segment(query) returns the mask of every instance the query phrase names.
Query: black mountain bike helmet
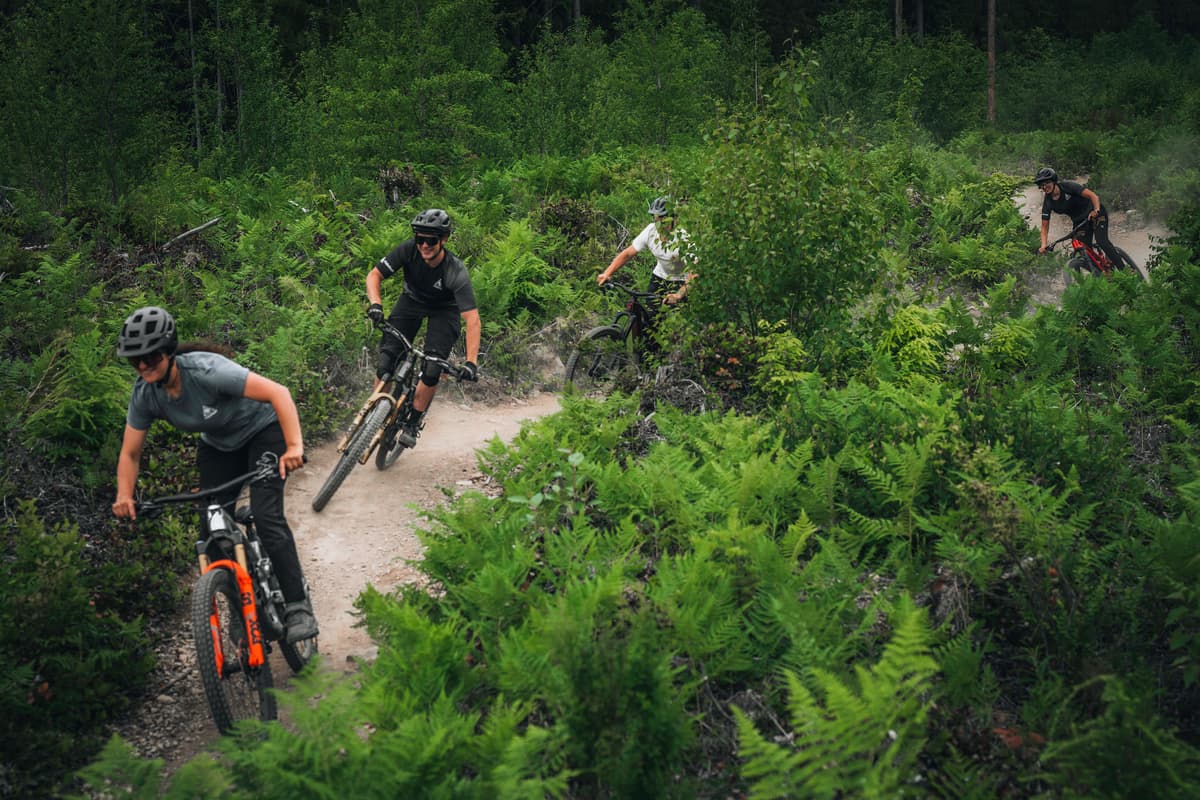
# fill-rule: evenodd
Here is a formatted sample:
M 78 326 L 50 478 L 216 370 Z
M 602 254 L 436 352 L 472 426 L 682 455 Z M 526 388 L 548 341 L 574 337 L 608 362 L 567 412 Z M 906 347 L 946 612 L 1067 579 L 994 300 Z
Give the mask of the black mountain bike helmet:
M 118 340 L 117 354 L 121 357 L 141 356 L 158 351 L 164 352 L 169 356 L 174 354 L 177 348 L 178 340 L 175 322 L 170 314 L 160 307 L 150 306 L 140 308 L 127 317 L 122 327 Z
M 449 236 L 452 229 L 451 219 L 446 211 L 438 208 L 431 208 L 417 214 L 413 219 L 411 225 L 414 232 L 423 234 L 440 236 Z
M 648 208 L 648 213 L 655 217 L 664 217 L 670 215 L 671 209 L 670 198 L 667 196 L 659 196 L 652 201 Z
M 1060 180 L 1057 173 L 1054 169 L 1047 167 L 1040 168 L 1035 176 L 1035 182 L 1039 187 L 1046 183 L 1056 183 Z

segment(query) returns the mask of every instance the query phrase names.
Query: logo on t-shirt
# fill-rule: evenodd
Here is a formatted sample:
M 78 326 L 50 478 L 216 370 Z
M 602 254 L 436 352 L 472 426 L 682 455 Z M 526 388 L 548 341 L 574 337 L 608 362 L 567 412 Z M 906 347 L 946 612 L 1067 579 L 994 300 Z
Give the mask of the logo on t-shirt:
M 439 290 L 443 290 L 442 280 L 440 277 L 433 286 L 434 289 Z
M 207 405 L 203 405 L 202 410 L 203 418 L 206 420 L 210 419 L 218 413 L 218 409 Z

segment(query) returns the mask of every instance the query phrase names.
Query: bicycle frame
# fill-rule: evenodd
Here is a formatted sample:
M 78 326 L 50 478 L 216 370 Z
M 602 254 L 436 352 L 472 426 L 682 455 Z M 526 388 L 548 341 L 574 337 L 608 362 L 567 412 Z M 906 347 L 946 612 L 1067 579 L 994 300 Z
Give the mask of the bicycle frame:
M 1091 265 L 1090 270 L 1106 276 L 1111 276 L 1114 271 L 1114 267 L 1108 257 L 1101 249 L 1085 241 L 1076 234 L 1087 224 L 1087 220 L 1074 227 L 1069 233 L 1047 245 L 1046 251 L 1051 252 L 1056 245 L 1069 240 L 1073 253 L 1078 257 L 1085 257 Z
M 630 296 L 623 309 L 617 312 L 611 324 L 621 330 L 624 336 L 632 336 L 635 340 L 640 338 L 649 326 L 651 319 L 651 314 L 641 301 L 645 299 L 652 299 L 658 297 L 654 293 L 638 291 L 618 281 L 610 279 L 602 287 L 623 291 Z
M 431 362 L 439 365 L 455 378 L 459 377 L 459 370 L 449 362 L 436 356 L 428 354 L 414 344 L 398 329 L 384 319 L 376 324 L 383 332 L 398 338 L 405 348 L 388 372 L 381 377 L 380 388 L 365 401 L 337 448 L 338 453 L 344 452 L 352 437 L 366 417 L 380 400 L 387 398 L 392 402 L 393 406 L 383 425 L 376 434 L 358 459 L 360 464 L 366 464 L 387 429 L 394 423 L 409 397 L 409 393 L 415 389 L 415 383 L 421 371 L 416 370 L 417 365 Z
M 166 504 L 190 502 L 212 498 L 202 511 L 204 536 L 195 543 L 201 575 L 215 569 L 226 569 L 233 573 L 240 596 L 241 613 L 247 636 L 249 666 L 261 667 L 266 659 L 263 630 L 260 620 L 251 562 L 247 554 L 247 543 L 254 548 L 254 573 L 258 574 L 263 558 L 258 541 L 249 539 L 241 526 L 250 522 L 236 520 L 215 497 L 242 484 L 270 477 L 278 468 L 278 457 L 271 453 L 264 453 L 254 470 L 215 487 L 198 492 L 165 496 L 138 504 L 143 513 L 153 514 Z M 219 655 L 218 669 L 224 669 L 224 656 L 220 647 L 218 623 L 214 614 L 210 619 L 210 628 L 215 650 Z M 277 637 L 283 634 L 282 620 L 267 620 Z M 265 596 L 272 595 L 265 575 L 259 575 Z M 213 558 L 212 553 L 232 551 L 233 558 Z M 271 601 L 282 604 L 283 599 L 281 595 Z

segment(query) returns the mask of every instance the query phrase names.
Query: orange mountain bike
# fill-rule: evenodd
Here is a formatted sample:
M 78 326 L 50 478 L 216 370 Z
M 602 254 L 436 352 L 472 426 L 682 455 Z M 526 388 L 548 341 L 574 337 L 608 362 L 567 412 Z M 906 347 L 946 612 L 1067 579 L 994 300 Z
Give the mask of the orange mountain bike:
M 160 497 L 137 503 L 138 516 L 154 517 L 170 504 L 196 504 L 201 510 L 201 532 L 196 547 L 201 575 L 191 593 L 190 618 L 201 680 L 214 722 L 221 734 L 229 732 L 237 721 L 247 719 L 272 720 L 277 717 L 269 655 L 273 644 L 278 644 L 290 668 L 297 673 L 319 652 L 316 637 L 289 645 L 282 613 L 285 602 L 270 561 L 256 531 L 251 507 L 240 505 L 232 515 L 217 499 L 222 493 L 278 474 L 278 456 L 267 452 L 258 460 L 255 469 L 222 485 L 195 492 Z M 311 597 L 305 582 L 306 597 Z

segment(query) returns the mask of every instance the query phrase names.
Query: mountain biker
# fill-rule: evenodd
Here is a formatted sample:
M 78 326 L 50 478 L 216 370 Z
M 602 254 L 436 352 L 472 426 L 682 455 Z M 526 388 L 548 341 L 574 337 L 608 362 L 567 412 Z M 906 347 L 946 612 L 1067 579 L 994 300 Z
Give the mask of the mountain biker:
M 462 379 L 478 381 L 478 357 L 480 346 L 481 323 L 469 274 L 464 262 L 444 247 L 452 231 L 452 222 L 446 210 L 431 208 L 417 214 L 410 224 L 415 236 L 398 245 L 366 274 L 366 291 L 369 302 L 367 317 L 377 324 L 383 317 L 381 282 L 399 272 L 403 277 L 403 292 L 387 319 L 412 342 L 424 318 L 428 320 L 424 349 L 429 354 L 446 360 L 461 331 L 461 322 L 466 322 L 466 356 Z M 411 416 L 403 422 L 398 441 L 409 447 L 414 446 L 422 426 L 422 420 L 436 392 L 443 367 L 430 363 L 418 383 L 413 400 Z M 377 361 L 376 392 L 382 383 L 380 378 L 393 364 L 403 347 L 398 338 L 384 333 Z
M 687 252 L 689 237 L 684 229 L 675 229 L 675 216 L 669 196 L 659 196 L 650 203 L 648 210 L 653 219 L 635 238 L 631 244 L 616 255 L 607 268 L 598 275 L 597 282 L 601 286 L 626 263 L 648 247 L 657 261 L 647 290 L 661 296 L 664 304 L 673 305 L 683 301 L 688 291 L 689 284 L 695 277 L 695 273 L 688 271 L 686 261 L 695 264 L 695 258 Z
M 174 318 L 161 307 L 149 306 L 138 309 L 126 318 L 118 338 L 117 355 L 127 359 L 139 374 L 131 394 L 117 470 L 117 490 L 112 509 L 117 518 L 137 518 L 133 495 L 147 432 L 155 420 L 163 419 L 181 430 L 200 433 L 196 456 L 202 490 L 222 484 L 253 468 L 260 455 L 267 451 L 279 455 L 279 476 L 250 484 L 251 502 L 261 539 L 270 557 L 285 600 L 284 612 L 289 644 L 318 635 L 317 623 L 307 604 L 303 575 L 292 531 L 284 514 L 284 484 L 288 472 L 303 466 L 304 448 L 298 411 L 288 388 L 235 363 L 215 345 L 204 343 L 179 344 Z M 236 500 L 237 488 L 218 500 L 223 503 Z
M 1044 166 L 1035 174 L 1035 183 L 1044 194 L 1041 215 L 1041 245 L 1038 252 L 1044 253 L 1047 247 L 1050 222 L 1052 211 L 1071 217 L 1073 227 L 1086 223 L 1078 232 L 1079 238 L 1090 245 L 1094 239 L 1116 268 L 1123 268 L 1124 262 L 1108 238 L 1108 214 L 1096 193 L 1075 181 L 1060 180 L 1056 170 Z

